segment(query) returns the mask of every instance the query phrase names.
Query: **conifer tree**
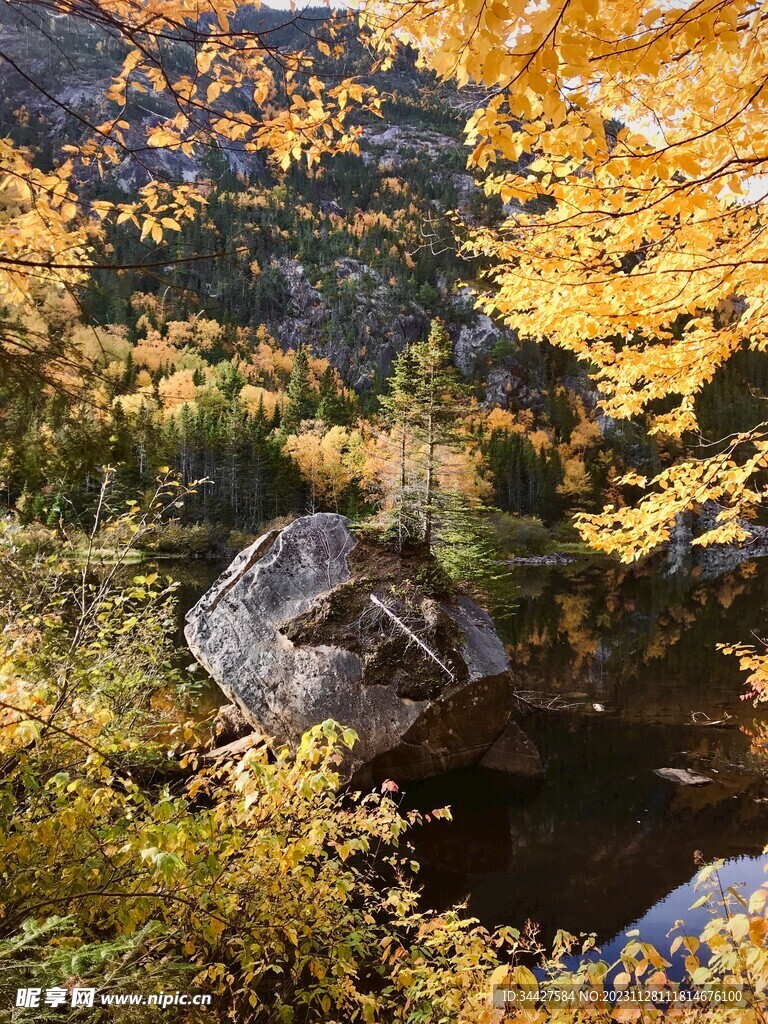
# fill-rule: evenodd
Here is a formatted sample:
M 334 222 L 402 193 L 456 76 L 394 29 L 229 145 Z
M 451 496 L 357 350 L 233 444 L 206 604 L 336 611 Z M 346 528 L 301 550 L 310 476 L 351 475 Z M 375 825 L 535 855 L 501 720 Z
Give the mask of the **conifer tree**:
M 397 528 L 398 546 L 401 550 L 410 532 L 409 525 L 412 515 L 408 503 L 408 469 L 411 452 L 415 406 L 415 366 L 411 347 L 407 348 L 394 359 L 392 373 L 388 381 L 389 391 L 379 398 L 379 404 L 397 440 L 398 474 L 398 491 L 395 506 L 395 516 Z
M 432 323 L 428 338 L 411 346 L 395 360 L 388 393 L 379 401 L 397 440 L 399 469 L 398 491 L 395 510 L 400 546 L 411 533 L 413 520 L 418 519 L 422 541 L 429 552 L 432 546 L 439 484 L 440 452 L 458 445 L 465 434 L 461 414 L 467 398 L 467 389 L 459 380 L 457 371 L 452 362 L 452 345 L 444 323 L 436 318 Z M 409 477 L 415 478 L 412 486 Z
M 322 420 L 329 426 L 346 425 L 348 420 L 347 405 L 337 383 L 333 369 L 329 366 L 322 374 L 319 384 L 319 399 L 317 409 L 317 417 Z
M 129 350 L 126 357 L 125 366 L 123 376 L 123 385 L 126 390 L 132 389 L 135 385 L 137 374 L 132 350 Z
M 310 383 L 309 362 L 307 351 L 303 345 L 298 345 L 286 393 L 286 404 L 282 419 L 282 428 L 285 434 L 295 432 L 301 421 L 312 417 L 316 408 L 315 395 Z
M 444 323 L 436 318 L 431 325 L 427 340 L 413 346 L 412 355 L 415 373 L 414 420 L 416 436 L 423 445 L 424 476 L 422 517 L 423 521 L 423 539 L 427 551 L 431 551 L 438 489 L 439 448 L 455 446 L 462 440 L 463 432 L 460 414 L 467 397 L 467 388 L 459 382 L 457 371 L 452 362 L 452 345 Z

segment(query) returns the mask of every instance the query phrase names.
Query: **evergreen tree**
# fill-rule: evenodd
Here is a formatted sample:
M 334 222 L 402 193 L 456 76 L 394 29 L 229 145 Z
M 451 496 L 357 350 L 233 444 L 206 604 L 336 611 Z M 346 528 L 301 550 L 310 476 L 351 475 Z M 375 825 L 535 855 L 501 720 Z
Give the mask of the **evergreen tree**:
M 319 384 L 319 399 L 317 407 L 317 417 L 325 422 L 328 426 L 345 425 L 348 421 L 348 413 L 347 404 L 337 384 L 336 376 L 330 365 L 322 374 Z
M 436 558 L 442 574 L 475 594 L 487 605 L 494 615 L 508 614 L 511 603 L 511 574 L 504 569 L 503 556 L 490 514 L 494 511 L 456 491 L 439 493 L 440 512 L 437 531 Z
M 230 402 L 235 400 L 247 381 L 233 363 L 227 362 L 222 365 L 220 369 L 220 378 L 219 389 Z
M 397 440 L 398 450 L 399 478 L 395 512 L 400 546 L 411 534 L 414 520 L 419 521 L 421 538 L 427 550 L 431 551 L 436 514 L 441 450 L 459 445 L 464 436 L 462 414 L 468 393 L 452 363 L 452 345 L 444 323 L 436 319 L 432 323 L 428 339 L 413 345 L 396 359 L 389 383 L 389 392 L 379 401 Z
M 436 511 L 440 447 L 447 448 L 460 444 L 463 437 L 463 425 L 460 418 L 467 396 L 467 388 L 460 383 L 457 370 L 452 362 L 452 345 L 444 323 L 436 318 L 432 323 L 427 340 L 413 346 L 412 353 L 415 375 L 414 403 L 413 414 L 416 438 L 421 442 L 424 452 L 422 515 L 423 523 L 423 540 L 427 551 L 431 551 Z
M 123 376 L 123 385 L 126 390 L 131 390 L 135 385 L 137 374 L 132 350 L 129 350 L 127 354 Z
M 315 395 L 310 383 L 309 363 L 307 351 L 301 344 L 297 349 L 286 393 L 286 402 L 282 420 L 282 428 L 285 433 L 293 433 L 298 427 L 302 420 L 309 419 L 314 415 L 316 408 Z
M 413 531 L 415 514 L 413 504 L 409 499 L 408 475 L 413 441 L 413 423 L 415 411 L 416 386 L 415 381 L 415 365 L 412 348 L 408 347 L 396 357 L 388 383 L 388 392 L 379 398 L 379 404 L 395 436 L 397 443 L 398 473 L 398 490 L 395 506 L 395 516 L 399 550 Z

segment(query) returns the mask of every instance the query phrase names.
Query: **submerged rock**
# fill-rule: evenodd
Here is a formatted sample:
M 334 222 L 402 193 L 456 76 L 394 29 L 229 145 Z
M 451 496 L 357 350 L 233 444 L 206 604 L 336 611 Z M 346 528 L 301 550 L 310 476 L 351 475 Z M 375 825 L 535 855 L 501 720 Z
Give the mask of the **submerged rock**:
M 511 722 L 485 754 L 480 762 L 482 767 L 520 777 L 529 778 L 540 778 L 543 773 L 541 760 L 538 751 L 533 743 L 516 722 Z
M 372 542 L 354 539 L 343 516 L 319 514 L 300 518 L 282 530 L 265 535 L 237 556 L 229 568 L 187 615 L 186 636 L 191 650 L 256 729 L 293 747 L 309 727 L 330 718 L 355 729 L 359 738 L 346 769 L 361 786 L 390 776 L 400 780 L 421 778 L 477 763 L 504 733 L 504 750 L 495 761 L 514 766 L 517 743 L 522 775 L 541 773 L 537 751 L 519 728 L 509 729 L 512 722 L 512 681 L 508 656 L 488 614 L 465 595 L 441 601 L 427 595 L 419 583 L 423 559 L 403 557 Z
M 709 784 L 713 782 L 712 778 L 684 769 L 666 767 L 655 770 L 655 774 L 667 780 L 681 785 L 692 786 L 700 786 Z
M 252 725 L 245 716 L 241 708 L 235 702 L 221 706 L 218 710 L 213 723 L 213 729 L 217 746 L 226 745 L 243 737 L 253 731 Z

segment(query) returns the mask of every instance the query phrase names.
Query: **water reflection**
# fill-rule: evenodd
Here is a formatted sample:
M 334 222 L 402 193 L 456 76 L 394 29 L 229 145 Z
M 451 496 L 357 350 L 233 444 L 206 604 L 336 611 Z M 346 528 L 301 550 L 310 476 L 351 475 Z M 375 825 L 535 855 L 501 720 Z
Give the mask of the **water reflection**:
M 753 717 L 752 708 L 739 699 L 744 686 L 735 660 L 716 653 L 714 643 L 750 639 L 750 630 L 764 631 L 768 591 L 768 565 L 764 562 L 749 563 L 715 580 L 699 581 L 694 575 L 669 579 L 651 568 L 635 569 L 599 559 L 582 560 L 571 566 L 520 570 L 515 574 L 520 590 L 515 612 L 500 624 L 521 682 L 528 688 L 592 697 L 619 711 L 623 717 L 649 721 L 688 722 L 692 711 L 702 710 L 712 718 L 720 718 L 725 710 L 745 723 Z
M 407 787 L 406 805 L 427 809 L 451 804 L 454 823 L 433 822 L 414 836 L 428 903 L 439 907 L 468 897 L 470 911 L 489 925 L 537 921 L 548 939 L 559 926 L 574 932 L 597 932 L 599 942 L 609 942 L 639 919 L 661 938 L 684 908 L 697 850 L 709 858 L 759 854 L 768 838 L 768 794 L 764 774 L 768 760 L 752 753 L 746 727 L 756 733 L 753 707 L 739 699 L 743 681 L 735 660 L 716 653 L 714 643 L 745 640 L 752 630 L 764 633 L 768 598 L 768 562 L 759 562 L 712 581 L 693 576 L 670 580 L 649 569 L 631 570 L 602 560 L 584 560 L 569 566 L 518 569 L 514 611 L 500 623 L 521 688 L 559 694 L 578 707 L 567 713 L 533 713 L 523 723 L 545 758 L 547 775 L 540 783 L 520 785 L 492 771 L 466 771 Z M 180 581 L 180 612 L 191 606 L 220 573 L 221 566 L 198 562 L 159 564 L 158 569 Z M 703 788 L 679 787 L 655 775 L 654 769 L 667 766 L 692 768 L 716 780 Z M 724 729 L 693 723 L 692 712 L 702 712 L 714 720 L 730 716 Z M 742 879 L 763 861 L 734 860 Z M 592 708 L 597 701 L 607 709 L 601 713 Z
M 768 838 L 765 761 L 754 756 L 742 727 L 751 723 L 756 711 L 740 699 L 742 680 L 736 662 L 715 652 L 714 642 L 740 639 L 763 627 L 768 596 L 768 565 L 749 566 L 716 581 L 668 580 L 649 570 L 634 571 L 600 561 L 521 572 L 517 611 L 502 624 L 521 687 L 565 695 L 577 708 L 567 713 L 534 713 L 523 724 L 545 758 L 546 778 L 539 784 L 522 786 L 488 771 L 466 771 L 408 788 L 407 803 L 426 809 L 448 803 L 453 808 L 454 824 L 429 825 L 416 838 L 428 902 L 442 904 L 467 897 L 470 911 L 490 925 L 536 920 L 550 937 L 556 927 L 597 933 L 600 941 L 611 939 L 692 875 L 696 850 L 708 857 L 759 854 Z M 692 768 L 716 780 L 704 788 L 681 787 L 655 776 L 654 769 L 668 766 Z M 692 712 L 704 712 L 711 720 L 731 716 L 725 729 L 693 723 Z M 593 710 L 596 701 L 607 709 L 602 713 Z
M 695 887 L 696 875 L 680 885 L 649 909 L 644 915 L 603 945 L 598 956 L 612 964 L 628 941 L 626 932 L 638 929 L 643 940 L 651 943 L 672 962 L 672 968 L 667 972 L 669 977 L 678 980 L 684 976 L 684 958 L 687 950 L 682 949 L 670 957 L 670 946 L 671 940 L 668 936 L 671 924 L 678 920 L 685 920 L 687 934 L 700 935 L 714 911 L 705 906 L 690 909 L 705 890 Z M 725 891 L 732 886 L 741 896 L 746 897 L 766 883 L 765 857 L 742 857 L 728 859 L 718 873 L 720 884 Z M 715 905 L 714 909 L 719 915 L 720 911 Z M 681 934 L 676 930 L 673 935 Z

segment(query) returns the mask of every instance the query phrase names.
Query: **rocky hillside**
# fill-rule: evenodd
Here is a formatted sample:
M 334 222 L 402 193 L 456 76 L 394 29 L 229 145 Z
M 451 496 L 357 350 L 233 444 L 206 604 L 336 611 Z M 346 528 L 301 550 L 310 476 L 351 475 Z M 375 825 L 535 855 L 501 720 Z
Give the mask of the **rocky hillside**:
M 178 317 L 201 310 L 223 322 L 264 324 L 287 349 L 302 341 L 336 365 L 347 383 L 363 391 L 388 374 L 393 356 L 423 332 L 437 310 L 449 320 L 457 343 L 456 362 L 467 375 L 483 374 L 496 347 L 514 348 L 514 338 L 473 310 L 466 292 L 457 292 L 457 282 L 469 269 L 456 258 L 454 238 L 435 222 L 450 209 L 459 209 L 471 224 L 491 215 L 481 190 L 464 168 L 466 156 L 450 101 L 405 59 L 389 74 L 386 120 L 365 126 L 360 156 L 331 161 L 311 178 L 297 168 L 285 176 L 268 167 L 262 155 L 241 153 L 235 145 L 192 155 L 140 146 L 147 127 L 171 112 L 165 95 L 148 94 L 143 103 L 132 102 L 125 111 L 128 147 L 138 147 L 102 178 L 94 166 L 75 168 L 89 198 L 132 196 L 151 178 L 176 182 L 197 181 L 211 193 L 208 224 L 186 232 L 193 247 L 246 242 L 251 257 L 198 271 L 184 268 L 154 281 L 138 274 L 124 276 L 119 297 L 91 301 L 92 312 L 101 320 L 130 322 L 129 297 L 136 290 L 161 293 L 170 285 L 167 314 Z M 32 150 L 43 168 L 61 161 L 90 125 L 102 123 L 115 112 L 105 93 L 124 53 L 120 43 L 69 18 L 49 22 L 32 11 L 29 21 L 0 11 L 0 39 L 10 59 L 0 63 L 0 129 Z M 129 263 L 146 257 L 145 247 L 133 243 L 123 232 L 113 242 L 117 255 Z M 251 17 L 269 28 L 282 20 L 282 14 L 264 9 Z M 505 390 L 495 381 L 492 398 L 504 400 Z M 253 261 L 258 262 L 260 280 L 254 280 Z
M 273 517 L 316 508 L 315 481 L 307 479 L 308 440 L 300 438 L 304 459 L 283 449 L 286 431 L 278 436 L 296 349 L 305 345 L 314 360 L 308 407 L 300 418 L 325 424 L 317 429 L 354 428 L 359 416 L 376 421 L 395 357 L 411 343 L 425 338 L 434 318 L 443 320 L 453 345 L 451 357 L 481 410 L 467 422 L 480 482 L 468 488 L 504 512 L 542 517 L 548 523 L 625 498 L 616 482 L 629 466 L 648 476 L 677 454 L 673 443 L 649 437 L 642 424 L 617 424 L 601 416 L 586 369 L 560 350 L 520 338 L 473 307 L 479 265 L 460 260 L 456 225 L 491 223 L 516 212 L 490 200 L 467 170 L 461 125 L 482 96 L 438 85 L 405 54 L 378 84 L 383 96 L 382 119 L 361 116 L 360 152 L 322 160 L 311 172 L 301 165 L 282 170 L 261 156 L 227 145 L 184 153 L 139 145 L 148 127 L 172 113 L 166 93 L 149 91 L 129 100 L 124 111 L 127 150 L 116 165 L 99 169 L 78 159 L 78 144 L 93 125 L 116 113 L 105 93 L 125 51 L 109 33 L 85 28 L 73 17 L 52 19 L 30 8 L 22 16 L 0 9 L 0 128 L 46 169 L 70 158 L 82 201 L 131 199 L 148 180 L 195 183 L 206 204 L 201 215 L 184 223 L 172 240 L 156 244 L 127 222 L 93 245 L 104 264 L 126 270 L 97 272 L 65 309 L 41 299 L 40 316 L 52 331 L 100 347 L 108 378 L 89 398 L 105 413 L 99 420 L 81 410 L 70 423 L 41 396 L 0 393 L 0 433 L 12 455 L 4 476 L 6 501 L 29 517 L 55 525 L 66 504 L 75 516 L 88 507 L 101 464 L 128 465 L 126 487 L 148 487 L 160 466 L 171 465 L 186 478 L 214 481 L 196 505 L 196 517 L 254 531 Z M 697 402 L 706 436 L 724 436 L 760 416 L 760 401 L 743 379 L 768 387 L 768 355 L 745 353 Z M 356 473 L 353 489 L 335 493 L 330 506 L 355 516 L 372 511 L 369 480 Z M 301 27 L 281 28 L 284 12 L 243 9 L 250 27 L 289 33 Z M 365 56 L 350 46 L 343 71 L 363 70 Z M 335 434 L 346 458 L 359 441 Z M 168 54 L 172 71 L 184 73 L 183 56 Z M 231 100 L 257 117 L 246 95 Z

